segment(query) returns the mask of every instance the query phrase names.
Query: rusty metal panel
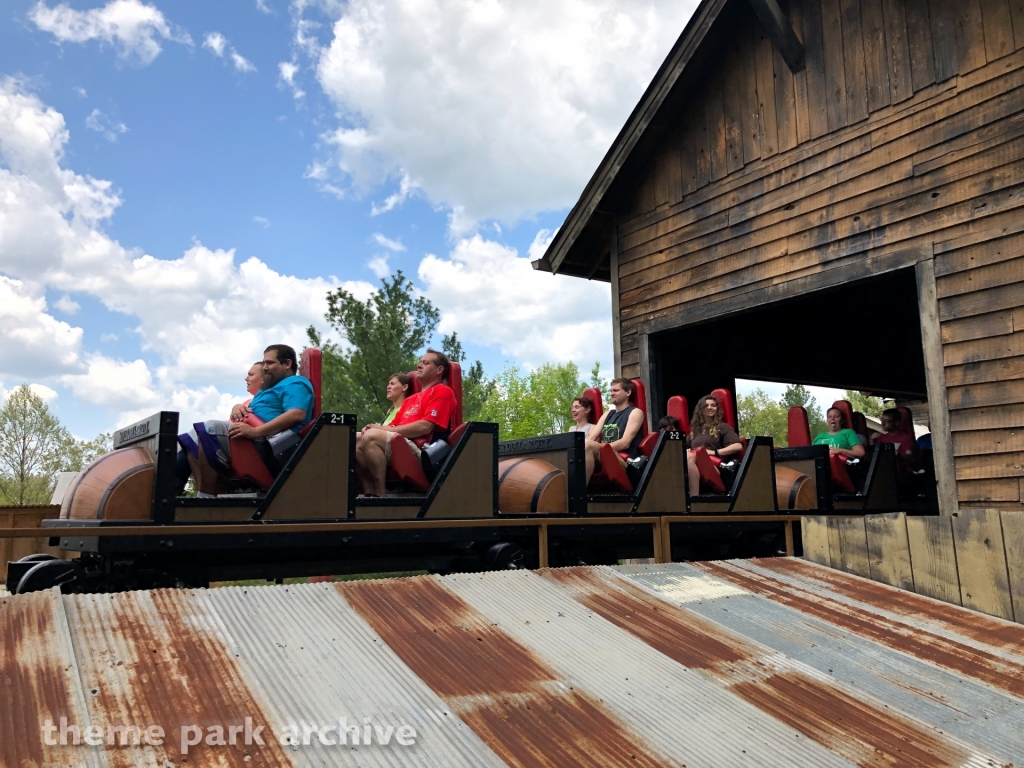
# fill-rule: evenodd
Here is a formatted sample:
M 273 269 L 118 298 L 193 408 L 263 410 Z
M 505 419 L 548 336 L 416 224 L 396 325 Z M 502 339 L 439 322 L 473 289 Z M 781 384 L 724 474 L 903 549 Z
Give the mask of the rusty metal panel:
M 1020 764 L 1024 749 L 1024 627 L 796 560 L 771 560 L 540 570 L 358 582 L 61 596 L 54 591 L 0 599 L 0 765 L 27 766 L 384 766 L 616 765 L 973 766 Z M 165 744 L 45 746 L 39 724 L 61 718 L 108 735 L 108 726 L 161 726 Z M 238 728 L 236 745 L 207 740 L 217 726 Z M 203 739 L 181 755 L 181 729 L 196 726 Z M 250 732 L 262 725 L 263 744 L 242 744 L 248 717 Z M 397 743 L 398 726 L 413 729 L 414 743 Z M 346 744 L 335 744 L 340 718 L 345 718 Z
M 23 596 L 0 598 L 0 766 L 99 765 L 96 751 L 60 745 L 58 734 L 42 730 L 48 723 L 59 727 L 61 717 L 81 727 L 90 725 L 61 597 L 57 589 Z M 44 743 L 48 736 L 55 744 Z

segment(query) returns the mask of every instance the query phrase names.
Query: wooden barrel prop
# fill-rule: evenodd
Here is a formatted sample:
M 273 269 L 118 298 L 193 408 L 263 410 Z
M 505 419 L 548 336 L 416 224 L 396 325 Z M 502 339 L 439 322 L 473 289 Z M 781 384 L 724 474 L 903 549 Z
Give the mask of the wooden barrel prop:
M 99 457 L 79 473 L 68 488 L 62 503 L 60 517 L 64 519 L 149 520 L 151 516 L 155 468 L 153 460 L 148 450 L 137 446 L 117 450 Z
M 806 474 L 784 466 L 775 466 L 778 509 L 783 510 L 808 510 L 817 508 L 817 499 L 812 479 Z
M 567 489 L 565 473 L 547 462 L 534 458 L 516 457 L 500 461 L 498 466 L 499 482 L 499 510 L 506 513 L 567 513 Z

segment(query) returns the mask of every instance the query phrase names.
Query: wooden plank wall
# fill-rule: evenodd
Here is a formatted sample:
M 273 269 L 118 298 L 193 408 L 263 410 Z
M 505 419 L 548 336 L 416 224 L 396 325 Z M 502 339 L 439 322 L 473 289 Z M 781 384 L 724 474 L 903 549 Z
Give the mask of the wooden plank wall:
M 808 516 L 801 520 L 805 559 L 937 599 L 1024 624 L 1024 511 L 962 510 L 957 515 L 937 517 L 908 517 L 903 513 L 849 517 Z
M 672 328 L 674 314 L 703 307 L 713 316 L 715 302 L 843 267 L 844 280 L 870 275 L 898 253 L 934 253 L 959 499 L 964 506 L 1024 507 L 1024 123 L 1024 2 L 989 0 L 789 0 L 788 13 L 807 50 L 807 68 L 794 77 L 749 11 L 720 62 L 652 158 L 628 211 L 617 219 L 622 375 L 640 376 L 639 333 Z
M 6 582 L 7 563 L 31 554 L 44 553 L 68 559 L 64 556 L 74 553 L 62 553 L 58 548 L 48 546 L 48 536 L 46 537 L 10 539 L 0 537 L 0 582 Z M 60 506 L 45 506 L 13 507 L 0 507 L 0 528 L 40 528 L 42 520 L 59 518 Z

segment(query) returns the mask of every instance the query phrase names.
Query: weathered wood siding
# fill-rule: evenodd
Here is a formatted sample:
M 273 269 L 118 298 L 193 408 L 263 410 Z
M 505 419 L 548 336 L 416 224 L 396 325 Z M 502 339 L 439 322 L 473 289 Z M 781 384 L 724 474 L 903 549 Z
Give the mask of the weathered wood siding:
M 622 362 L 624 375 L 640 375 L 639 333 L 670 326 L 674 314 L 808 276 L 834 272 L 837 283 L 913 259 L 934 258 L 959 499 L 966 505 L 1024 507 L 1024 119 L 1024 3 L 991 0 L 789 0 L 788 13 L 807 50 L 807 69 L 793 76 L 751 13 L 740 29 L 653 158 L 625 214 L 617 220 Z

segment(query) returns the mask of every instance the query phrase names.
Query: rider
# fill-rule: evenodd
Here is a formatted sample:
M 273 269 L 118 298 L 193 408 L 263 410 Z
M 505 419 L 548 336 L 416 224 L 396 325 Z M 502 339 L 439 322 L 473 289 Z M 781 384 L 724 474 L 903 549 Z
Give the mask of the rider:
M 418 459 L 423 445 L 434 440 L 446 438 L 451 430 L 451 421 L 457 406 L 454 392 L 445 382 L 450 370 L 451 364 L 445 354 L 429 348 L 420 359 L 417 369 L 421 391 L 406 398 L 398 414 L 389 425 L 367 424 L 356 441 L 356 468 L 365 496 L 386 496 L 385 482 L 387 469 L 391 462 L 391 448 L 393 439 L 405 439 Z
M 639 454 L 639 447 L 644 416 L 641 410 L 628 403 L 634 389 L 633 381 L 625 378 L 616 378 L 610 382 L 610 398 L 614 410 L 607 410 L 588 433 L 585 445 L 586 478 L 588 485 L 594 472 L 601 468 L 600 457 L 601 443 L 607 443 L 611 445 L 620 464 L 625 467 L 627 462 L 619 453 L 626 453 L 629 459 L 635 459 Z

